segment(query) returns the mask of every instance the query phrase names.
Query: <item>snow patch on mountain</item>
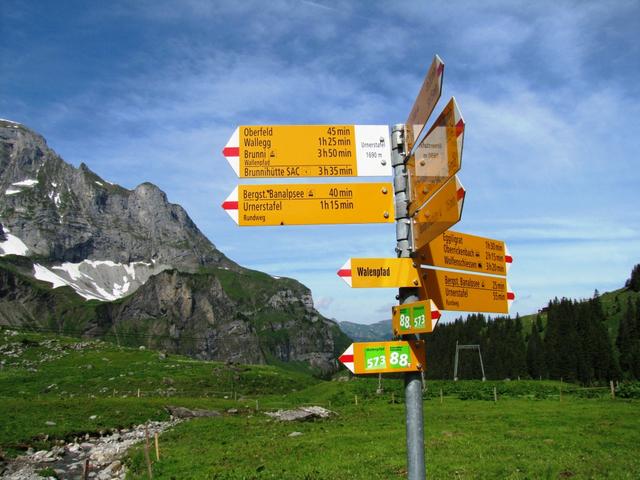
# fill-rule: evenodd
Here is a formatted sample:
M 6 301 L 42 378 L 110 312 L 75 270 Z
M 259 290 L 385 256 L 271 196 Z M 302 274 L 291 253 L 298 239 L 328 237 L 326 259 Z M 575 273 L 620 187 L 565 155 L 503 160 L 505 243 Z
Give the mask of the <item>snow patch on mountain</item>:
M 55 192 L 56 191 L 52 191 L 48 194 L 48 198 L 53 201 L 57 208 L 58 207 L 61 205 L 60 194 Z
M 30 188 L 39 183 L 38 180 L 32 179 L 28 179 L 21 181 L 12 183 L 11 186 L 19 188 L 9 188 L 5 191 L 5 195 L 13 195 L 22 192 L 22 188 Z
M 12 125 L 7 126 L 10 128 L 18 128 L 21 124 L 18 122 L 17 122 L 7 119 L 0 118 L 0 121 L 12 124 Z
M 32 179 L 28 179 L 21 181 L 12 183 L 13 186 L 24 187 L 31 187 L 39 183 L 38 180 Z
M 2 227 L 0 230 L 0 256 L 9 255 L 9 254 L 25 256 L 28 252 L 28 248 L 20 238 L 9 233 L 9 231 L 7 227 L 0 225 Z M 4 233 L 4 238 L 7 239 L 3 241 L 1 233 Z
M 128 264 L 121 264 L 110 261 L 83 260 L 85 261 L 78 263 L 66 262 L 60 265 L 47 267 L 39 264 L 34 264 L 34 275 L 37 279 L 51 283 L 53 288 L 68 286 L 74 289 L 78 294 L 87 299 L 94 299 L 104 301 L 112 301 L 133 293 L 152 276 L 171 267 L 161 264 L 142 262 L 135 262 Z

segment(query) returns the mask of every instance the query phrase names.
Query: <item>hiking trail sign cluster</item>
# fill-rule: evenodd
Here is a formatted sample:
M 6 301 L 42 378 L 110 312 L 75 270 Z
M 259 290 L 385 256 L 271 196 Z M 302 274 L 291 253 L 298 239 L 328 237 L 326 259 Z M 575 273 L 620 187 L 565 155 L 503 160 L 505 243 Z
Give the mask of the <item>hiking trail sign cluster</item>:
M 276 226 L 332 224 L 397 223 L 397 233 L 408 224 L 408 251 L 399 258 L 349 258 L 337 273 L 352 288 L 398 288 L 416 290 L 418 300 L 392 307 L 392 333 L 397 341 L 354 343 L 338 358 L 354 375 L 424 372 L 426 366 L 425 341 L 415 336 L 433 332 L 443 310 L 479 312 L 508 313 L 514 295 L 505 279 L 512 260 L 505 242 L 449 230 L 461 219 L 466 193 L 457 175 L 461 171 L 465 124 L 456 100 L 452 96 L 428 130 L 426 125 L 441 96 L 445 63 L 436 55 L 429 69 L 398 140 L 387 125 L 271 125 L 237 126 L 222 152 L 238 177 L 243 179 L 298 178 L 387 177 L 378 182 L 324 183 L 243 184 L 236 186 L 221 206 L 239 226 Z M 408 478 L 424 478 L 424 465 L 408 454 Z M 407 448 L 409 452 L 423 435 L 412 436 L 407 421 Z

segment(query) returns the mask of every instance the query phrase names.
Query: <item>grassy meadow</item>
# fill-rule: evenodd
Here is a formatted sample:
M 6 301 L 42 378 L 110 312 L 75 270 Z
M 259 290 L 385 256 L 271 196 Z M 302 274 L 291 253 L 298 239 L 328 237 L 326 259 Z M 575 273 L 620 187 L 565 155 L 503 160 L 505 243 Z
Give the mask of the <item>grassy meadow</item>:
M 377 378 L 360 378 L 349 381 L 321 381 L 294 370 L 270 366 L 246 366 L 194 360 L 99 342 L 32 334 L 0 333 L 0 442 L 0 456 L 10 458 L 30 448 L 48 448 L 61 439 L 69 441 L 77 436 L 168 418 L 167 405 L 217 409 L 224 416 L 186 421 L 160 437 L 161 460 L 152 459 L 155 479 L 381 479 L 404 478 L 406 474 L 403 388 L 401 380 L 383 379 L 383 394 L 376 394 Z M 586 389 L 557 382 L 521 381 L 502 382 L 428 382 L 424 403 L 427 479 L 507 479 L 640 479 L 640 401 L 610 397 L 608 388 Z M 302 405 L 321 405 L 338 413 L 330 419 L 303 423 L 285 423 L 272 420 L 263 412 Z M 141 445 L 128 453 L 129 478 L 147 478 L 147 467 Z

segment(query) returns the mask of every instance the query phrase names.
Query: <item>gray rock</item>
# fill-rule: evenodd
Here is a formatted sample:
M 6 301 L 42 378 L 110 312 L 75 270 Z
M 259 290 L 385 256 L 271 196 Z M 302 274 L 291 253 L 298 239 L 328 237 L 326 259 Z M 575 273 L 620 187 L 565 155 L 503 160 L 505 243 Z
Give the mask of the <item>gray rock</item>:
M 217 417 L 221 416 L 220 412 L 214 410 L 196 409 L 189 409 L 184 407 L 168 406 L 167 405 L 166 409 L 174 418 L 183 419 L 205 417 Z
M 303 434 L 302 432 L 294 431 L 289 434 L 288 437 L 295 437 L 302 436 Z
M 305 421 L 317 419 L 324 419 L 338 414 L 334 412 L 319 406 L 310 406 L 308 407 L 300 407 L 296 409 L 288 410 L 279 410 L 275 412 L 265 412 L 265 415 L 280 421 Z

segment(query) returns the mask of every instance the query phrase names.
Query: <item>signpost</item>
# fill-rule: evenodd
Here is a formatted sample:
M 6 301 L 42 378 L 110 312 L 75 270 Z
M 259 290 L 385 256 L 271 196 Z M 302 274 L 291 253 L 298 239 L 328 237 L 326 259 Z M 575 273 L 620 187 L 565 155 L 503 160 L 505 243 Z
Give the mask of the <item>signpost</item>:
M 508 314 L 511 302 L 515 299 L 515 295 L 509 288 L 506 278 L 467 273 L 428 269 L 421 269 L 423 284 L 426 290 L 425 296 L 429 296 L 441 310 L 499 313 Z
M 413 247 L 414 251 L 419 249 L 426 245 L 432 240 L 452 226 L 456 224 L 461 218 L 465 194 L 464 189 L 456 176 L 454 176 L 414 215 L 412 220 L 413 228 Z
M 340 269 L 337 273 L 351 288 L 384 288 L 417 287 L 420 283 L 418 270 L 415 266 L 414 260 L 407 258 L 350 258 Z
M 461 165 L 464 131 L 464 122 L 454 98 L 452 98 L 435 122 L 423 140 L 419 144 L 414 153 L 407 162 L 407 169 L 409 174 L 411 193 L 411 200 L 408 212 L 412 215 L 440 189 L 445 183 L 450 178 L 460 170 Z
M 433 332 L 437 323 L 441 316 L 440 312 L 435 304 L 431 299 L 412 303 L 407 303 L 397 306 L 392 307 L 392 327 L 394 335 L 401 335 L 427 333 Z
M 239 226 L 307 225 L 332 224 L 385 223 L 394 222 L 393 187 L 391 183 L 369 183 L 335 184 L 325 184 L 243 185 L 237 186 L 221 206 Z
M 391 176 L 389 127 L 385 125 L 274 125 L 270 126 L 238 126 L 223 149 L 223 153 L 238 176 L 242 178 L 259 178 L 385 176 Z
M 513 260 L 503 241 L 448 230 L 434 239 L 417 251 L 420 263 L 438 267 L 505 276 Z
M 366 342 L 352 343 L 343 354 L 339 357 L 339 361 L 354 374 L 375 374 L 388 373 L 419 372 L 425 368 L 425 348 L 424 341 L 418 340 L 408 341 Z
M 444 63 L 436 54 L 428 71 L 406 122 L 405 133 L 405 143 L 406 147 L 405 151 L 408 155 L 412 150 L 427 122 L 441 95 L 443 81 Z
M 239 178 L 272 178 L 393 176 L 393 183 L 322 183 L 270 185 L 238 185 L 221 206 L 239 226 L 396 223 L 396 258 L 350 258 L 337 273 L 352 288 L 398 288 L 399 305 L 392 308 L 393 335 L 401 337 L 400 341 L 354 343 L 338 358 L 354 374 L 404 373 L 406 414 L 407 475 L 410 480 L 425 480 L 423 399 L 422 378 L 426 363 L 425 343 L 415 336 L 433 332 L 443 310 L 507 313 L 514 296 L 507 285 L 506 274 L 512 261 L 504 242 L 448 230 L 460 220 L 466 193 L 456 174 L 461 168 L 465 124 L 455 99 L 451 99 L 422 139 L 425 126 L 442 94 L 444 63 L 436 54 L 406 122 L 392 127 L 392 132 L 386 125 L 262 125 L 237 127 L 222 152 Z

